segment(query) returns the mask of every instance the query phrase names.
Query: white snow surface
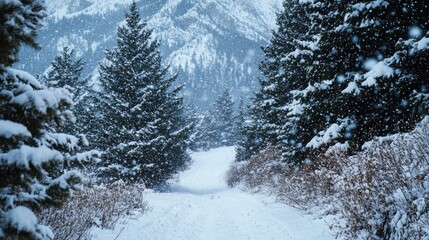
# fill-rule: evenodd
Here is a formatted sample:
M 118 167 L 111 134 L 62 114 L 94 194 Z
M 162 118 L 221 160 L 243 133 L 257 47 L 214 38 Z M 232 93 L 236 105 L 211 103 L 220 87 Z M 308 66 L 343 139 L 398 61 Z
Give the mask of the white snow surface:
M 53 239 L 54 235 L 51 229 L 43 225 L 37 225 L 37 218 L 35 214 L 28 208 L 23 206 L 18 206 L 6 212 L 5 217 L 6 222 L 17 229 L 20 232 L 27 232 L 35 235 L 36 239 Z M 2 236 L 2 233 L 0 229 L 0 236 Z
M 44 145 L 37 147 L 32 147 L 27 145 L 23 145 L 18 149 L 13 149 L 6 153 L 0 153 L 0 165 L 14 165 L 19 168 L 24 169 L 30 170 L 30 166 L 31 167 L 41 168 L 42 164 L 47 163 L 54 160 L 63 161 L 63 156 L 60 152 L 51 149 Z
M 37 223 L 37 218 L 33 212 L 29 209 L 26 207 L 22 206 L 18 206 L 14 208 L 5 213 L 6 221 L 8 222 L 13 226 L 19 231 L 31 232 L 35 232 L 36 231 Z
M 19 123 L 14 122 L 7 120 L 0 120 L 0 137 L 9 138 L 11 138 L 17 136 L 24 136 L 29 137 L 33 136 L 31 134 L 25 126 Z
M 335 239 L 325 220 L 316 218 L 310 215 L 305 215 L 299 211 L 281 203 L 276 203 L 272 197 L 244 192 L 237 188 L 229 188 L 225 182 L 225 175 L 235 156 L 235 147 L 225 147 L 203 152 L 197 152 L 192 154 L 193 163 L 190 169 L 181 174 L 177 183 L 172 185 L 170 192 L 157 193 L 150 191 L 145 193 L 147 202 L 152 207 L 151 211 L 136 219 L 132 219 L 126 224 L 118 225 L 112 230 L 93 229 L 94 240 L 108 239 L 129 240 L 151 239 L 156 240 L 168 240 L 172 239 L 179 240 L 218 240 L 222 239 L 239 240 L 258 240 L 273 239 L 277 240 L 312 239 Z

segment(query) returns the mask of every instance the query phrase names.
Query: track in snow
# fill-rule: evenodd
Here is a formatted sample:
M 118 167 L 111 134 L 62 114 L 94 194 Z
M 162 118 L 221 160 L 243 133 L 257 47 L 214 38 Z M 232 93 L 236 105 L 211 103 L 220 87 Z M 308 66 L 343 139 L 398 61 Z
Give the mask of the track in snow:
M 126 225 L 118 225 L 113 231 L 96 229 L 93 231 L 95 240 L 114 239 L 119 234 L 118 240 L 141 240 L 145 239 L 156 240 L 222 240 L 226 239 L 233 240 L 283 240 L 306 239 L 312 240 L 335 239 L 325 222 L 312 216 L 304 215 L 298 211 L 283 204 L 277 203 L 270 197 L 258 195 L 252 195 L 235 188 L 228 188 L 225 182 L 225 174 L 234 158 L 235 152 L 233 147 L 225 147 L 204 152 L 200 152 L 192 154 L 193 163 L 190 169 L 182 173 L 177 184 L 172 185 L 170 192 L 160 193 L 146 193 L 146 199 L 151 207 L 151 211 L 137 219 L 130 220 Z

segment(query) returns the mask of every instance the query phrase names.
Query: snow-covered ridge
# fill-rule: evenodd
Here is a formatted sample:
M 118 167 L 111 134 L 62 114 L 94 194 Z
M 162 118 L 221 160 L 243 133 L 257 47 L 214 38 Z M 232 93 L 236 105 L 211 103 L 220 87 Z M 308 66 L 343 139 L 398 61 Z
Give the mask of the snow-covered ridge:
M 258 65 L 262 58 L 261 46 L 266 45 L 271 37 L 272 30 L 276 28 L 276 13 L 281 10 L 281 0 L 235 0 L 136 0 L 143 19 L 148 19 L 148 25 L 154 29 L 154 35 L 161 40 L 161 52 L 165 65 L 171 65 L 170 73 L 179 73 L 179 82 L 185 84 L 185 95 L 191 99 L 196 99 L 207 103 L 226 88 L 231 88 L 234 97 L 250 96 L 249 92 L 256 89 L 259 74 Z M 77 56 L 87 62 L 86 70 L 88 74 L 93 71 L 104 56 L 104 50 L 113 48 L 115 44 L 116 27 L 123 21 L 124 14 L 132 0 L 46 0 L 48 15 L 46 27 L 39 34 L 41 43 L 44 47 L 41 52 L 31 53 L 22 52 L 21 67 L 30 72 L 37 74 L 43 73 L 59 50 L 66 46 L 76 49 Z
M 82 14 L 91 15 L 104 14 L 109 11 L 114 11 L 118 10 L 118 6 L 123 5 L 129 5 L 133 0 L 45 0 L 46 5 L 48 14 L 51 20 L 58 21 L 64 18 L 70 18 L 78 16 Z

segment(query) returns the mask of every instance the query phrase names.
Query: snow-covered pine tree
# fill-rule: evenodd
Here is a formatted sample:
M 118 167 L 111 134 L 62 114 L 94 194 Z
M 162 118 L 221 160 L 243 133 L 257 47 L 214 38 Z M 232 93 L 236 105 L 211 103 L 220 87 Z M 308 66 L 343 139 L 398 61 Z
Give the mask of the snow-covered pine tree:
M 225 89 L 221 95 L 217 98 L 213 106 L 211 113 L 212 122 L 211 129 L 214 133 L 214 139 L 212 139 L 213 147 L 226 146 L 230 146 L 234 144 L 236 137 L 234 125 L 234 103 L 228 89 Z
M 255 96 L 251 110 L 252 120 L 250 125 L 246 124 L 247 139 L 257 138 L 247 142 L 242 152 L 248 157 L 260 151 L 270 143 L 279 148 L 286 162 L 297 162 L 296 156 L 305 154 L 303 146 L 307 139 L 312 135 L 307 133 L 310 129 L 301 127 L 297 122 L 301 120 L 302 104 L 294 94 L 305 89 L 309 81 L 307 74 L 311 66 L 310 63 L 314 56 L 314 52 L 318 50 L 317 43 L 319 38 L 311 21 L 309 3 L 296 0 L 283 2 L 283 11 L 277 15 L 277 21 L 278 29 L 274 31 L 269 45 L 263 48 L 265 56 L 259 67 L 265 78 L 260 80 L 260 90 Z
M 217 135 L 215 131 L 213 130 L 214 128 L 214 121 L 209 110 L 198 115 L 194 130 L 193 139 L 192 145 L 189 147 L 193 150 L 207 150 L 213 147 L 213 139 L 217 139 Z
M 50 87 L 63 87 L 69 90 L 73 95 L 74 104 L 73 111 L 76 118 L 74 126 L 63 126 L 64 130 L 71 133 L 76 134 L 84 133 L 89 140 L 90 145 L 85 147 L 87 149 L 101 148 L 97 144 L 101 139 L 106 137 L 100 133 L 101 125 L 99 124 L 98 117 L 102 108 L 103 110 L 107 104 L 102 101 L 102 93 L 97 90 L 97 82 L 93 80 L 93 75 L 83 80 L 81 76 L 85 63 L 82 59 L 76 57 L 75 50 L 65 46 L 54 59 L 49 67 L 43 77 L 46 85 Z
M 191 104 L 188 104 L 185 108 L 185 120 L 187 123 L 187 125 L 192 126 L 192 130 L 190 135 L 189 138 L 189 146 L 188 144 L 189 149 L 196 151 L 197 150 L 202 148 L 199 143 L 203 133 L 202 132 L 203 116 L 198 111 L 195 105 Z
M 83 68 L 85 64 L 81 59 L 74 60 L 75 56 L 75 51 L 65 46 L 60 53 L 55 57 L 50 66 L 47 70 L 43 77 L 45 84 L 49 87 L 58 87 L 65 88 L 70 91 L 73 95 L 73 99 L 75 103 L 74 108 L 74 113 L 77 119 L 81 120 L 87 114 L 82 108 L 82 104 L 78 105 L 76 103 L 83 98 L 84 87 L 85 85 L 81 79 L 80 79 Z M 74 126 L 63 126 L 64 130 L 70 133 L 76 134 L 80 132 L 86 132 L 86 126 L 87 122 L 76 121 Z M 76 109 L 77 105 L 81 108 Z
M 100 138 L 99 144 L 105 151 L 106 166 L 100 171 L 103 177 L 109 177 L 113 180 L 120 179 L 128 181 L 144 181 L 149 187 L 161 184 L 173 174 L 183 167 L 188 160 L 186 149 L 191 127 L 186 125 L 182 115 L 182 98 L 178 96 L 182 87 L 171 87 L 177 77 L 165 78 L 167 68 L 161 67 L 161 57 L 158 50 L 159 44 L 158 40 L 152 38 L 152 30 L 147 28 L 147 22 L 141 20 L 136 3 L 134 1 L 125 17 L 125 24 L 117 28 L 117 45 L 115 49 L 106 52 L 106 60 L 100 67 L 100 77 L 104 90 L 105 95 L 102 101 L 99 124 L 104 138 Z
M 0 21 L 1 25 L 0 32 L 0 45 L 2 49 L 0 53 L 0 61 L 4 66 L 9 66 L 18 61 L 18 54 L 20 47 L 24 44 L 36 49 L 41 48 L 36 42 L 37 31 L 43 24 L 42 20 L 46 15 L 44 6 L 44 2 L 41 0 L 30 1 L 26 0 L 18 0 L 16 1 L 0 1 Z
M 236 136 L 236 156 L 235 160 L 237 161 L 241 161 L 248 160 L 247 155 L 246 157 L 245 153 L 247 151 L 248 145 L 247 147 L 248 142 L 247 129 L 249 122 L 249 118 L 247 108 L 244 104 L 243 100 L 241 98 L 240 100 L 237 113 L 237 114 L 235 118 L 234 125 Z
M 234 131 L 236 135 L 236 142 L 238 143 L 244 136 L 241 134 L 243 126 L 244 126 L 246 121 L 248 117 L 247 109 L 242 98 L 240 98 L 238 106 L 236 113 L 234 117 L 234 123 L 233 121 L 234 127 Z
M 53 88 L 47 89 L 41 84 L 29 73 L 11 68 L 10 65 L 16 62 L 20 46 L 26 44 L 32 47 L 37 47 L 35 41 L 36 31 L 42 26 L 44 15 L 44 1 L 0 1 L 0 62 L 0 194 L 0 239 L 9 236 L 17 236 L 21 239 L 53 239 L 53 234 L 49 227 L 38 224 L 37 218 L 33 210 L 42 208 L 46 205 L 60 205 L 77 188 L 81 180 L 80 174 L 76 171 L 67 170 L 70 164 L 83 162 L 92 158 L 95 152 L 74 154 L 81 140 L 77 137 L 55 131 L 57 126 L 74 117 L 69 108 L 72 104 L 71 93 L 65 88 Z
M 304 144 L 309 137 L 310 126 L 301 126 L 297 123 L 303 120 L 302 111 L 303 105 L 293 93 L 306 89 L 310 80 L 307 75 L 311 67 L 310 63 L 314 57 L 314 52 L 318 50 L 319 31 L 312 22 L 310 3 L 296 0 L 283 2 L 283 11 L 277 15 L 277 21 L 278 29 L 274 31 L 270 43 L 267 47 L 263 48 L 265 56 L 260 65 L 260 69 L 265 77 L 264 82 L 261 86 L 261 93 L 265 95 L 265 103 L 271 105 L 265 116 L 265 126 L 263 128 L 268 130 L 269 134 L 267 141 L 279 148 L 285 161 L 292 163 L 299 161 L 297 156 L 305 154 Z
M 406 0 L 398 2 L 384 1 L 318 1 L 319 8 L 314 12 L 322 16 L 319 27 L 326 30 L 322 33 L 319 43 L 318 59 L 313 63 L 314 67 L 309 75 L 313 83 L 311 91 L 307 91 L 301 99 L 306 106 L 304 113 L 308 121 L 312 123 L 315 135 L 307 145 L 315 155 L 336 143 L 352 152 L 358 150 L 363 143 L 375 137 L 411 130 L 425 113 L 425 98 L 417 98 L 413 96 L 427 96 L 428 68 L 422 64 L 428 57 L 427 43 L 425 46 L 425 34 L 428 30 L 429 19 L 427 15 L 428 5 L 423 1 Z M 418 34 L 412 34 L 414 28 Z
M 252 102 L 248 110 L 249 119 L 245 121 L 241 128 L 240 134 L 242 138 L 241 141 L 237 141 L 237 150 L 236 161 L 242 161 L 249 160 L 253 156 L 257 154 L 266 147 L 268 146 L 269 142 L 269 136 L 264 128 L 266 121 L 267 112 L 269 108 L 264 102 L 263 97 L 266 97 L 261 92 L 257 92 L 252 100 Z
M 82 84 L 80 81 L 81 74 L 85 63 L 80 59 L 74 60 L 75 56 L 75 51 L 68 47 L 64 47 L 60 53 L 55 57 L 47 71 L 44 77 L 47 85 L 51 87 L 64 87 L 68 89 L 73 93 L 76 94 Z

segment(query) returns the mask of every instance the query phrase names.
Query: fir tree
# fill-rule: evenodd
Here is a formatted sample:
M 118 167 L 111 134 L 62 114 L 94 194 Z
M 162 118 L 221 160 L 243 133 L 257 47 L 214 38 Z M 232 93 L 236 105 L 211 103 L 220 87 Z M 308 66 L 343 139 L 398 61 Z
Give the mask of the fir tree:
M 314 136 L 306 146 L 312 151 L 312 155 L 322 152 L 330 146 L 338 143 L 351 152 L 359 150 L 363 143 L 378 136 L 382 136 L 411 130 L 415 125 L 425 114 L 425 102 L 414 98 L 415 95 L 425 95 L 427 91 L 427 68 L 420 64 L 428 58 L 428 48 L 422 48 L 413 53 L 411 43 L 420 41 L 428 29 L 428 17 L 422 13 L 428 11 L 428 6 L 422 1 L 409 1 L 405 0 L 400 2 L 380 1 L 376 3 L 372 1 L 334 2 L 322 1 L 315 13 L 325 16 L 319 23 L 324 32 L 318 45 L 319 49 L 317 62 L 309 75 L 313 83 L 313 89 L 300 99 L 307 105 L 304 112 L 309 122 L 313 123 Z M 409 30 L 416 27 L 422 31 L 419 36 L 410 37 Z
M 283 2 L 283 11 L 277 15 L 278 30 L 274 31 L 269 45 L 263 48 L 265 56 L 260 65 L 260 69 L 264 76 L 260 81 L 260 91 L 256 94 L 250 111 L 252 120 L 246 131 L 248 141 L 243 150 L 247 158 L 257 153 L 269 144 L 277 146 L 282 153 L 284 160 L 288 162 L 296 162 L 295 156 L 303 154 L 305 142 L 309 137 L 307 133 L 309 129 L 301 127 L 298 123 L 302 114 L 302 103 L 295 98 L 295 93 L 303 90 L 307 87 L 309 80 L 307 74 L 311 65 L 309 64 L 314 56 L 314 52 L 318 50 L 317 44 L 319 37 L 312 23 L 308 3 L 302 3 L 297 0 Z
M 242 99 L 241 99 L 239 104 L 238 111 L 237 115 L 235 119 L 235 130 L 237 138 L 236 143 L 237 147 L 236 148 L 236 161 L 242 161 L 247 160 L 251 157 L 246 155 L 246 151 L 248 151 L 250 147 L 249 144 L 248 140 L 249 136 L 251 140 L 251 138 L 250 134 L 248 131 L 249 121 L 250 123 L 249 118 L 246 107 L 245 108 L 244 103 Z
M 64 130 L 70 133 L 76 134 L 80 132 L 86 132 L 86 128 L 87 122 L 82 122 L 82 116 L 85 116 L 85 113 L 82 108 L 77 109 L 76 107 L 82 107 L 82 104 L 78 105 L 76 104 L 83 98 L 84 84 L 82 80 L 80 79 L 84 64 L 86 64 L 80 59 L 74 60 L 75 51 L 68 48 L 69 47 L 64 47 L 57 57 L 55 57 L 47 71 L 44 76 L 44 80 L 47 86 L 52 87 L 59 87 L 68 89 L 73 95 L 74 105 L 74 114 L 76 115 L 77 119 L 74 126 L 64 126 Z
M 248 110 L 249 119 L 246 120 L 240 128 L 239 136 L 241 136 L 241 140 L 237 144 L 237 150 L 236 161 L 242 161 L 249 160 L 253 156 L 257 154 L 266 147 L 268 146 L 269 142 L 269 138 L 266 129 L 266 112 L 269 108 L 265 105 L 263 105 L 264 100 L 263 99 L 264 95 L 260 93 L 256 93 Z
M 56 56 L 52 62 L 50 67 L 46 73 L 44 77 L 47 85 L 53 87 L 65 87 L 75 94 L 76 94 L 79 88 L 82 84 L 80 79 L 83 68 L 85 64 L 81 59 L 74 60 L 75 51 L 67 47 L 64 47 L 57 57 Z
M 375 137 L 410 130 L 427 113 L 427 77 L 428 69 L 421 64 L 428 58 L 427 47 L 424 43 L 428 26 L 428 20 L 424 13 L 428 7 L 423 1 L 409 1 L 405 0 L 394 4 L 388 1 L 305 1 L 284 1 L 285 11 L 278 15 L 277 22 L 279 26 L 269 46 L 264 48 L 265 58 L 261 65 L 261 70 L 266 78 L 261 81 L 261 91 L 256 95 L 252 112 L 254 135 L 258 132 L 262 133 L 262 147 L 269 142 L 279 147 L 285 160 L 289 162 L 301 162 L 306 158 L 314 156 L 337 144 L 351 153 L 358 150 L 363 143 Z M 410 34 L 414 30 L 419 34 Z
M 214 146 L 213 144 L 214 138 L 215 140 L 217 135 L 216 133 L 213 129 L 214 121 L 209 112 L 204 112 L 198 116 L 196 121 L 193 142 L 191 146 L 192 151 L 193 150 L 208 150 Z
M 224 146 L 230 146 L 235 144 L 237 136 L 235 125 L 234 106 L 229 90 L 225 89 L 225 90 L 215 101 L 210 110 L 201 115 L 195 129 L 196 129 L 195 141 L 194 145 L 196 149 L 201 149 L 206 150 L 212 148 Z
M 278 29 L 274 32 L 270 43 L 267 47 L 263 48 L 265 56 L 264 60 L 260 63 L 260 69 L 266 79 L 261 86 L 261 92 L 264 96 L 264 102 L 270 105 L 265 114 L 265 128 L 268 133 L 268 141 L 279 148 L 285 161 L 290 162 L 296 162 L 296 156 L 304 154 L 303 142 L 305 143 L 308 136 L 309 126 L 301 126 L 297 123 L 301 120 L 303 107 L 301 102 L 296 99 L 294 93 L 305 89 L 310 81 L 307 73 L 312 66 L 309 64 L 314 57 L 315 53 L 318 49 L 319 33 L 319 29 L 315 27 L 312 21 L 309 3 L 294 0 L 292 1 L 283 1 L 283 11 L 277 15 L 277 21 Z
M 202 115 L 198 113 L 197 109 L 195 105 L 189 104 L 185 107 L 185 120 L 187 124 L 187 125 L 192 126 L 192 130 L 189 137 L 189 146 L 188 144 L 189 149 L 194 150 L 194 151 L 200 149 L 199 140 L 201 139 L 202 133 L 201 128 L 202 130 L 203 119 Z
M 225 89 L 221 96 L 217 99 L 214 105 L 211 113 L 212 121 L 211 126 L 211 130 L 214 134 L 214 138 L 212 140 L 214 146 L 230 146 L 235 144 L 235 137 L 236 139 L 234 128 L 234 104 L 232 98 L 228 89 Z
M 106 95 L 102 100 L 101 117 L 100 121 L 105 139 L 100 143 L 106 151 L 107 165 L 104 170 L 105 174 L 109 172 L 112 180 L 121 179 L 132 181 L 143 181 L 149 186 L 159 185 L 184 166 L 189 158 L 186 152 L 187 142 L 191 127 L 187 126 L 182 116 L 183 112 L 182 99 L 179 95 L 181 87 L 171 87 L 177 77 L 165 78 L 167 68 L 161 68 L 161 57 L 158 51 L 159 44 L 158 40 L 152 40 L 152 30 L 147 28 L 147 21 L 142 21 L 135 2 L 134 1 L 125 17 L 126 23 L 117 29 L 117 47 L 113 50 L 106 52 L 106 62 L 100 66 L 100 76 Z
M 82 163 L 92 158 L 96 152 L 92 152 L 75 154 L 82 140 L 75 136 L 55 131 L 62 124 L 66 124 L 73 116 L 70 110 L 72 104 L 71 93 L 65 88 L 53 88 L 47 89 L 30 74 L 7 66 L 16 61 L 19 48 L 22 44 L 28 44 L 33 47 L 38 46 L 35 42 L 36 30 L 42 25 L 44 6 L 42 1 L 1 1 L 0 6 L 2 28 L 0 38 L 0 83 L 1 87 L 0 96 L 0 239 L 9 236 L 14 236 L 20 239 L 53 239 L 53 232 L 47 227 L 39 224 L 33 210 L 42 208 L 47 205 L 61 205 L 73 191 L 77 189 L 82 177 L 77 171 L 69 170 L 70 166 Z
M 9 66 L 18 61 L 18 55 L 21 45 L 27 45 L 36 49 L 40 48 L 36 41 L 37 31 L 43 24 L 42 19 L 46 16 L 45 12 L 44 1 L 38 0 L 30 1 L 32 0 L 21 0 L 17 1 L 0 1 L 0 45 L 2 49 L 0 53 L 0 61 L 2 65 Z

